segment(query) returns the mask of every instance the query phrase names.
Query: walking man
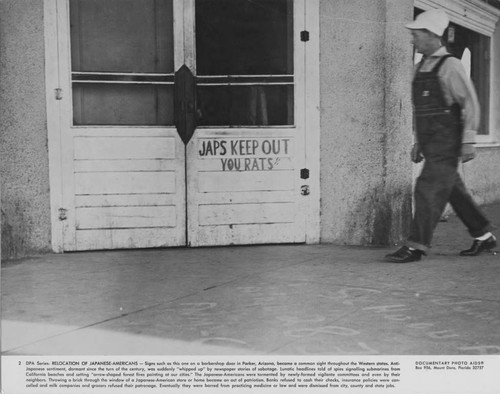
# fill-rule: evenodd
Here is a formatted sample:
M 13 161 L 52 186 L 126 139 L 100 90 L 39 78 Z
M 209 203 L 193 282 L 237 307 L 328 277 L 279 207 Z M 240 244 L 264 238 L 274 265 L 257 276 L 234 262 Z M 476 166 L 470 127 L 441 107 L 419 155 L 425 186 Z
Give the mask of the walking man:
M 416 50 L 424 56 L 416 68 L 413 83 L 414 124 L 416 139 L 412 152 L 412 160 L 417 163 L 425 159 L 423 169 L 416 182 L 414 193 L 415 209 L 408 240 L 405 245 L 395 252 L 387 255 L 386 260 L 390 262 L 403 263 L 419 261 L 430 247 L 434 231 L 448 202 L 465 225 L 474 240 L 471 248 L 460 252 L 461 256 L 475 256 L 496 246 L 496 238 L 491 234 L 492 226 L 476 204 L 467 190 L 458 172 L 459 161 L 465 162 L 474 158 L 475 154 L 474 146 L 476 131 L 479 125 L 479 106 L 475 90 L 460 61 L 449 54 L 442 43 L 442 36 L 450 21 L 443 10 L 433 9 L 419 14 L 414 21 L 406 25 L 411 32 Z

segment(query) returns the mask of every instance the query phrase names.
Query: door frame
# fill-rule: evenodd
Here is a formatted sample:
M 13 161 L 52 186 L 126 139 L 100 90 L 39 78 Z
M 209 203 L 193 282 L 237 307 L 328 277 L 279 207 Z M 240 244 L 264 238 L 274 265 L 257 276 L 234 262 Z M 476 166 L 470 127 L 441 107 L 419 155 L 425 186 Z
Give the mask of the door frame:
M 58 25 L 58 9 L 66 9 L 69 0 L 44 0 L 45 77 L 46 81 L 46 97 L 50 195 L 51 213 L 51 243 L 53 252 L 64 252 L 64 230 L 72 222 L 59 219 L 65 212 L 59 210 L 65 206 L 63 199 L 64 181 L 63 173 L 68 170 L 63 165 L 65 156 L 74 154 L 71 146 L 64 146 L 63 123 L 70 114 L 63 114 L 59 90 L 63 85 L 68 86 L 65 82 L 60 80 L 62 74 L 59 69 L 61 63 L 70 68 L 69 59 L 59 59 L 60 49 L 69 46 L 69 22 L 63 26 Z M 304 142 L 305 146 L 305 168 L 309 169 L 309 178 L 303 181 L 309 186 L 310 194 L 302 200 L 306 219 L 305 228 L 306 244 L 319 243 L 320 239 L 320 113 L 319 30 L 319 15 L 320 7 L 319 0 L 306 0 L 304 4 L 305 25 L 310 37 L 308 41 L 303 43 L 305 50 L 304 70 L 305 86 L 304 106 L 305 122 Z M 177 23 L 182 23 L 194 19 L 194 0 L 182 1 L 183 9 L 175 12 L 182 12 L 184 19 Z M 195 65 L 194 59 L 183 61 L 191 68 Z M 62 91 L 63 99 L 71 97 L 69 93 Z M 191 37 L 182 37 L 183 40 L 194 40 L 194 31 Z M 176 68 L 182 59 L 176 58 Z
M 305 167 L 310 169 L 310 176 L 309 181 L 310 193 L 307 205 L 303 207 L 306 213 L 306 244 L 316 244 L 320 242 L 320 200 L 321 196 L 320 191 L 320 136 L 321 132 L 320 117 L 320 37 L 320 0 L 308 0 L 304 2 L 305 12 L 305 27 L 309 34 L 310 39 L 305 45 L 305 88 L 306 94 L 305 99 L 305 130 L 304 134 L 307 141 L 305 155 Z
M 57 18 L 57 6 L 58 0 L 44 0 L 44 32 L 45 54 L 45 71 L 46 95 L 48 147 L 49 165 L 49 174 L 51 217 L 51 243 L 53 251 L 57 253 L 63 252 L 63 238 L 64 224 L 59 218 L 59 209 L 63 206 L 62 195 L 63 187 L 62 164 L 61 123 L 60 119 L 61 111 L 60 100 L 57 100 L 56 94 L 56 90 L 61 85 L 59 79 L 59 67 L 58 54 L 59 50 Z

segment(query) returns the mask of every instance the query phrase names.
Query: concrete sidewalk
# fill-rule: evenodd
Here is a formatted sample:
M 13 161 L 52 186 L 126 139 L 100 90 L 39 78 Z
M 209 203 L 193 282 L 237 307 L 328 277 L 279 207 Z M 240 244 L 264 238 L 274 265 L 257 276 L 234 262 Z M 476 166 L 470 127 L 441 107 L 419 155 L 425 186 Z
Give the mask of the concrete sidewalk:
M 395 248 L 371 248 L 325 245 L 280 245 L 97 252 L 46 255 L 3 264 L 1 281 L 2 299 L 2 355 L 43 355 L 224 355 L 228 354 L 307 355 L 333 355 L 500 354 L 500 255 L 486 254 L 473 258 L 459 257 L 458 250 L 470 247 L 471 241 L 457 217 L 451 216 L 448 221 L 439 224 L 432 253 L 421 262 L 401 265 L 382 262 L 383 256 Z M 496 226 L 500 228 L 500 203 L 483 207 Z

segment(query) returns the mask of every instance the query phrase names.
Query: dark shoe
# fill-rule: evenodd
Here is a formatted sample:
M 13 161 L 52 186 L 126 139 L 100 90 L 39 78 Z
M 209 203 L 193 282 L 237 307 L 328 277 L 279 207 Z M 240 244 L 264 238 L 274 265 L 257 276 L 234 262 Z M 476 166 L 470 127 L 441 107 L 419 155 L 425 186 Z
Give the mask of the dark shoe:
M 492 235 L 487 239 L 483 241 L 475 239 L 470 249 L 464 250 L 460 252 L 461 257 L 462 256 L 476 256 L 480 254 L 482 252 L 486 250 L 489 251 L 497 245 L 496 240 L 496 238 Z
M 420 250 L 410 250 L 408 246 L 404 246 L 400 248 L 400 249 L 393 253 L 385 256 L 385 260 L 390 262 L 397 263 L 407 263 L 421 260 L 421 256 L 426 253 Z

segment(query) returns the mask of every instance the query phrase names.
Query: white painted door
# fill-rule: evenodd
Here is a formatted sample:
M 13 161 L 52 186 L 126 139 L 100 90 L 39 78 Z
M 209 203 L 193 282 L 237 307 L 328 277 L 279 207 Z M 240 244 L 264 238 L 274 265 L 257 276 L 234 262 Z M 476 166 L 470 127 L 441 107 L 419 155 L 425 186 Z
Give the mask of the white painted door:
M 58 26 L 59 86 L 62 90 L 60 94 L 60 143 L 62 167 L 61 208 L 62 250 L 81 250 L 154 247 L 186 245 L 185 148 L 174 126 L 173 102 L 174 98 L 174 72 L 182 58 L 182 27 L 174 26 L 174 20 L 182 20 L 182 2 L 143 0 L 64 0 L 55 2 Z
M 195 0 L 195 45 L 193 49 L 193 67 L 197 82 L 198 127 L 187 147 L 188 243 L 195 246 L 211 245 L 298 242 L 305 242 L 305 211 L 302 206 L 306 197 L 302 195 L 301 186 L 309 181 L 300 178 L 300 169 L 305 168 L 304 125 L 305 110 L 304 101 L 305 94 L 304 47 L 307 43 L 301 40 L 300 34 L 305 28 L 305 0 L 262 0 L 249 2 L 245 0 Z
M 48 82 L 58 82 L 55 92 L 48 86 L 49 138 L 53 216 L 53 245 L 56 250 L 77 250 L 295 242 L 315 241 L 315 220 L 306 217 L 319 204 L 319 194 L 310 188 L 318 177 L 308 178 L 306 168 L 315 167 L 317 162 L 307 162 L 306 155 L 315 151 L 307 142 L 315 140 L 316 130 L 306 139 L 307 98 L 306 75 L 306 44 L 304 33 L 307 10 L 306 0 L 71 0 L 46 0 L 46 30 L 56 35 L 57 49 L 50 49 L 53 41 L 46 39 L 48 55 L 56 53 L 58 61 L 47 59 L 57 70 L 47 70 Z M 187 75 L 183 89 L 193 92 L 192 101 L 179 99 L 181 74 Z M 309 116 L 313 126 L 317 118 Z M 58 23 L 50 24 L 51 17 Z

